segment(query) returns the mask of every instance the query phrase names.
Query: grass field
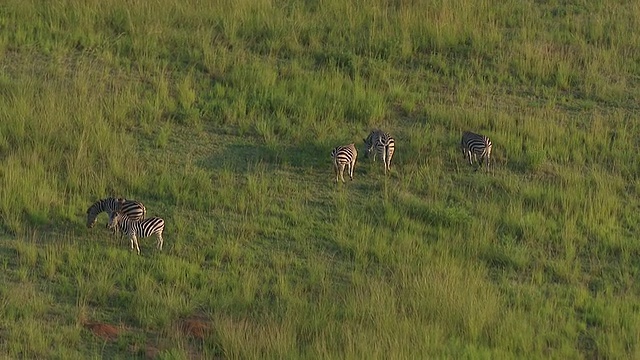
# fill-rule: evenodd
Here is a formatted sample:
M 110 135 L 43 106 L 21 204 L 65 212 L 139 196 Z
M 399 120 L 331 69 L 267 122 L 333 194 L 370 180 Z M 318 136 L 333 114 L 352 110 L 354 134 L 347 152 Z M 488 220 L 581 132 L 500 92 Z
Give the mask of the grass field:
M 640 88 L 640 2 L 595 1 L 250 0 L 63 1 L 7 0 L 0 8 L 0 358 L 127 358 L 190 359 L 304 358 L 351 359 L 368 358 L 597 359 L 640 358 L 640 216 L 639 208 Z M 166 222 L 164 250 L 157 251 L 154 239 L 140 239 L 141 257 L 130 251 L 128 240 L 111 236 L 103 213 L 96 228 L 86 229 L 86 210 L 95 200 L 115 195 L 144 202 L 148 216 L 161 216 Z M 464 160 L 458 146 L 464 129 L 488 135 L 494 143 L 492 168 L 478 171 Z M 382 163 L 364 160 L 362 138 L 379 126 L 397 139 L 390 175 L 384 176 Z M 332 147 L 355 142 L 360 153 L 354 181 L 335 185 L 330 156 Z

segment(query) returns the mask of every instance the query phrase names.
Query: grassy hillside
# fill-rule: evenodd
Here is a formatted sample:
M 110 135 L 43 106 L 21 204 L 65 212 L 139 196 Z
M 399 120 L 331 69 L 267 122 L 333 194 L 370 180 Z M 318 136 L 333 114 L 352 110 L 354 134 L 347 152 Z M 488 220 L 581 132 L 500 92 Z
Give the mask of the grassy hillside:
M 9 358 L 423 358 L 640 358 L 640 249 L 638 103 L 640 96 L 640 4 L 624 1 L 442 1 L 142 0 L 64 1 L 10 0 L 0 3 L 0 321 L 0 355 Z M 166 219 L 164 251 L 154 249 L 154 239 L 141 239 L 141 257 L 130 251 L 128 240 L 111 236 L 103 226 L 108 217 L 102 213 L 97 228 L 86 229 L 86 210 L 95 200 L 116 195 L 144 202 L 149 215 Z M 464 129 L 487 134 L 493 141 L 494 162 L 489 171 L 477 171 L 460 156 L 459 141 Z M 391 174 L 384 177 L 382 163 L 365 160 L 361 140 L 376 126 L 385 129 L 397 139 Z M 332 147 L 355 142 L 360 152 L 354 182 L 334 185 L 330 157 Z

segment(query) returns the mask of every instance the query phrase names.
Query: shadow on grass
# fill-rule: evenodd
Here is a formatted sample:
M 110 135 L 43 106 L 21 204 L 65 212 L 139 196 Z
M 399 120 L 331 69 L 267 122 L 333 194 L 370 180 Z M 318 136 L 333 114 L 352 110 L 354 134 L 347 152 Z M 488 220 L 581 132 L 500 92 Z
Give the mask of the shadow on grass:
M 283 143 L 254 145 L 252 144 L 234 144 L 227 147 L 220 153 L 207 157 L 200 161 L 198 165 L 208 170 L 214 170 L 229 169 L 238 173 L 244 173 L 254 165 L 260 163 L 272 168 L 289 167 L 301 169 L 310 169 L 320 167 L 325 167 L 330 168 L 331 160 L 331 147 L 309 142 L 297 145 L 291 145 Z
M 4 259 L 5 265 L 11 268 L 14 268 L 18 266 L 17 252 L 11 239 L 7 236 L 2 235 L 0 238 L 0 258 Z M 2 276 L 6 276 L 6 273 Z

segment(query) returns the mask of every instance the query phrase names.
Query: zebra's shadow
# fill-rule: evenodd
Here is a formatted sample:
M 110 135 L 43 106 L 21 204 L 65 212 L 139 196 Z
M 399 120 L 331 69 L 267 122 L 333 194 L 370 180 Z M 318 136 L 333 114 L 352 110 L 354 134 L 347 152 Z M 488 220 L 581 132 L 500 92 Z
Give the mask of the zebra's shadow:
M 289 167 L 301 169 L 326 168 L 331 162 L 330 157 L 331 147 L 319 144 L 310 143 L 293 145 L 277 143 L 279 144 L 261 144 L 257 145 L 249 144 L 230 144 L 220 151 L 206 157 L 197 162 L 198 166 L 208 170 L 215 171 L 225 169 L 238 173 L 246 173 L 250 168 L 256 164 L 261 164 L 274 169 L 285 167 Z

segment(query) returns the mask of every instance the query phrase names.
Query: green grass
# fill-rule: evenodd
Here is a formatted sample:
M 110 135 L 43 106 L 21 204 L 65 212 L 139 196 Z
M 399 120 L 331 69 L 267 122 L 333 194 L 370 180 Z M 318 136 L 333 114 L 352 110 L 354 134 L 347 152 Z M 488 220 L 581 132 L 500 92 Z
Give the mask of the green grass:
M 637 141 L 640 64 L 638 59 L 640 6 L 627 2 L 589 2 L 361 1 L 120 1 L 62 1 L 4 1 L 0 9 L 0 352 L 7 358 L 471 358 L 639 358 L 640 309 L 637 303 L 640 268 Z M 128 240 L 114 237 L 104 228 L 105 214 L 94 229 L 86 229 L 86 210 L 97 198 L 121 196 L 145 202 L 149 216 L 161 216 L 166 222 L 164 251 L 155 249 L 155 239 L 140 239 L 141 257 L 130 252 Z M 464 129 L 489 135 L 494 143 L 492 168 L 476 171 L 462 158 L 458 144 Z M 365 160 L 361 141 L 373 127 L 393 133 L 397 146 L 390 176 L 384 177 L 382 163 Z M 335 185 L 329 154 L 334 146 L 355 142 L 360 153 L 353 182 Z M 90 332 L 88 323 L 110 324 L 120 331 L 115 339 L 104 339 Z M 188 319 L 199 319 L 206 327 L 200 335 L 187 327 Z

